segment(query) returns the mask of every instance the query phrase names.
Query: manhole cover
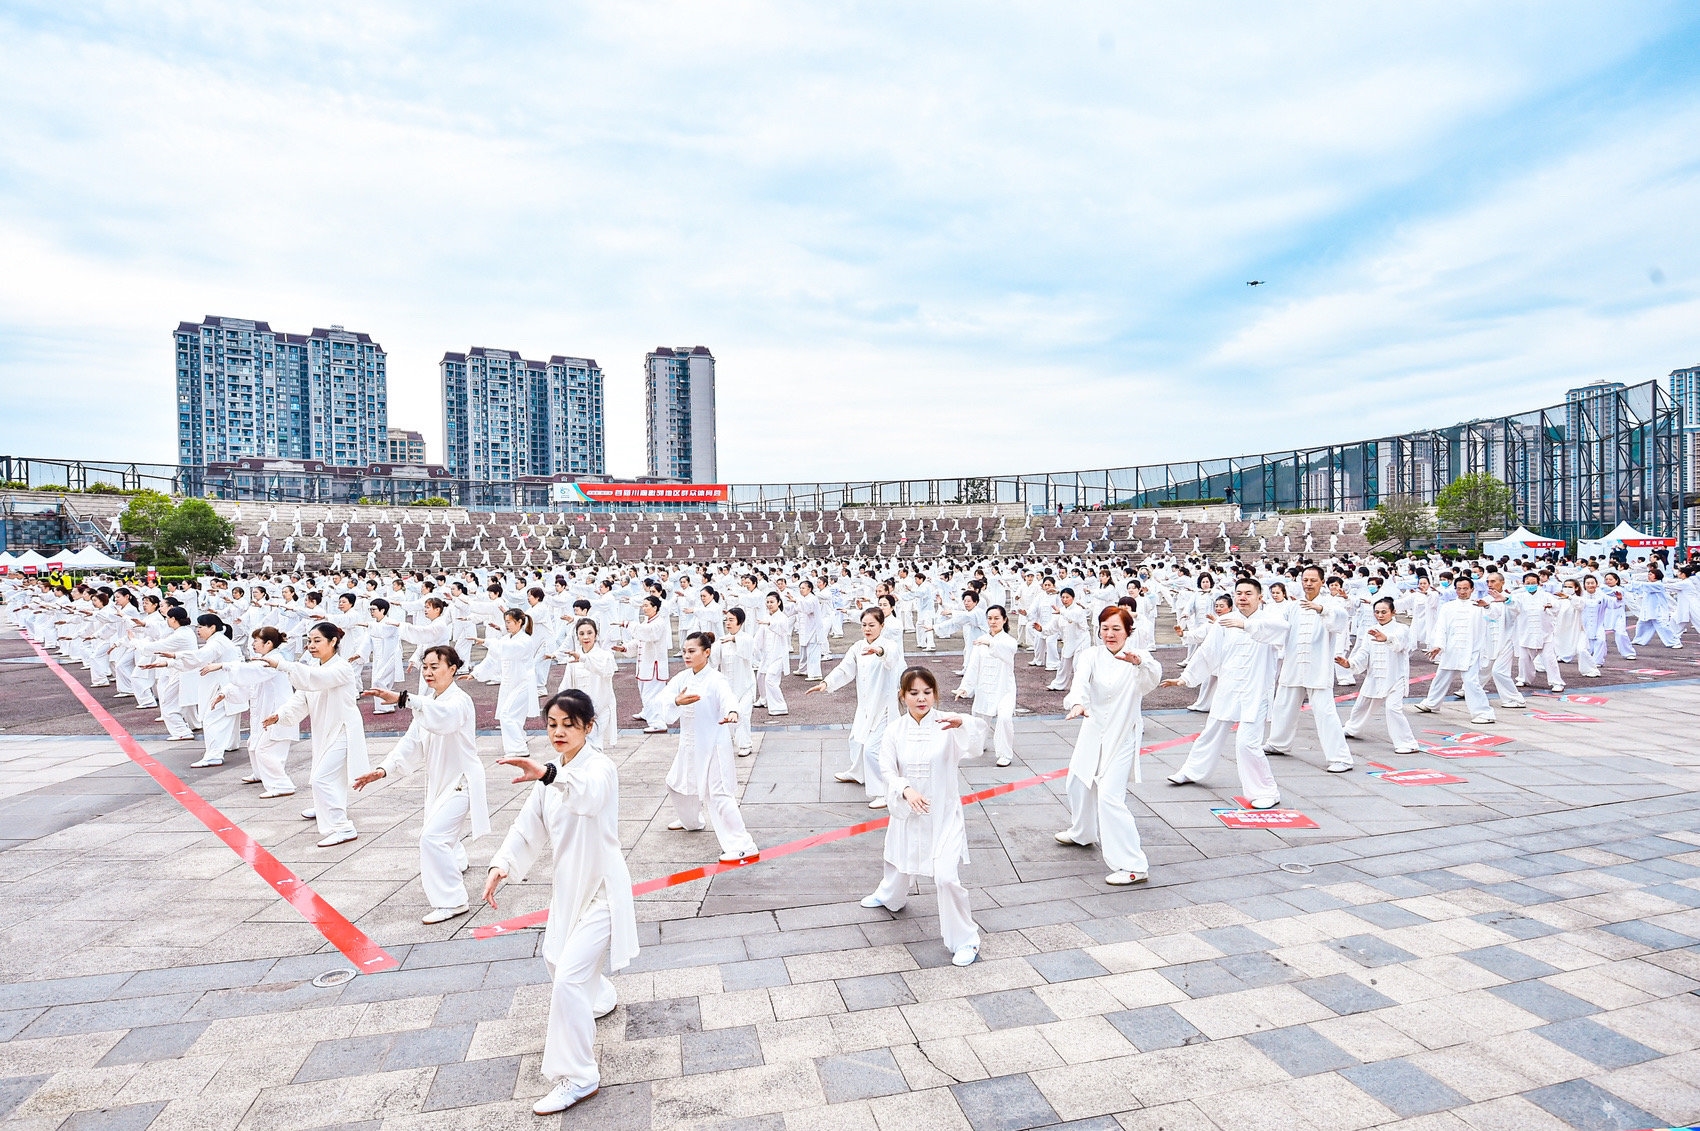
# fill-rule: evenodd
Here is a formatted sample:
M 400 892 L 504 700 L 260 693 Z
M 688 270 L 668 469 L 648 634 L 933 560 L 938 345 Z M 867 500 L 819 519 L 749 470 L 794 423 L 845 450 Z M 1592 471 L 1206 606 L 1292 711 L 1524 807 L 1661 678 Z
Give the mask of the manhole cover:
M 342 985 L 352 980 L 356 975 L 356 971 L 350 968 L 340 968 L 323 973 L 312 980 L 314 986 L 320 988 L 331 988 Z

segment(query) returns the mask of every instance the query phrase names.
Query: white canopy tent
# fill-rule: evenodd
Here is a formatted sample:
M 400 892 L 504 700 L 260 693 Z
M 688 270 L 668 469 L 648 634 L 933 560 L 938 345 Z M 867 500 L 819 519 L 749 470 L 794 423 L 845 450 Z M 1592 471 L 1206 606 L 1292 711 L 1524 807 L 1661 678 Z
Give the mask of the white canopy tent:
M 1524 556 L 1563 550 L 1566 543 L 1561 539 L 1553 539 L 1535 533 L 1521 525 L 1503 539 L 1485 543 L 1482 548 L 1483 555 L 1495 558 Z
M 33 550 L 27 550 L 16 556 L 13 566 L 13 572 L 26 573 L 46 573 L 49 560 Z
M 113 558 L 94 546 L 87 546 L 67 556 L 64 561 L 65 569 L 82 571 L 89 570 L 109 570 L 130 568 L 133 564 Z
M 1649 536 L 1637 530 L 1626 522 L 1621 522 L 1615 528 L 1600 539 L 1581 542 L 1578 549 L 1579 558 L 1606 557 L 1621 547 L 1625 550 L 1630 561 L 1645 561 L 1659 548 L 1674 548 L 1677 540 L 1673 537 Z

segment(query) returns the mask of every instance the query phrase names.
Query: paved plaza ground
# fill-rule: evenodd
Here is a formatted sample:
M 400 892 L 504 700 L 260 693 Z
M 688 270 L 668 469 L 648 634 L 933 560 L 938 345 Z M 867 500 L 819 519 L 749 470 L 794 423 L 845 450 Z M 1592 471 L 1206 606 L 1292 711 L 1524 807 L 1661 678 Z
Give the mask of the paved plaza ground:
M 1083 1128 L 1182 1131 L 1247 1128 L 1525 1131 L 1683 1126 L 1700 1117 L 1700 689 L 1684 652 L 1645 651 L 1639 666 L 1674 675 L 1609 677 L 1573 691 L 1605 702 L 1542 702 L 1472 729 L 1460 704 L 1413 720 L 1423 738 L 1461 757 L 1391 755 L 1384 743 L 1357 742 L 1358 771 L 1326 775 L 1313 739 L 1275 764 L 1285 807 L 1313 819 L 1316 828 L 1231 829 L 1235 778 L 1226 766 L 1206 786 L 1167 786 L 1202 716 L 1170 708 L 1147 713 L 1145 779 L 1129 797 L 1154 864 L 1149 886 L 1112 890 L 1097 852 L 1054 843 L 1067 815 L 1060 778 L 1029 784 L 969 806 L 967 882 L 984 939 L 981 962 L 958 970 L 941 943 L 930 884 L 898 915 L 857 905 L 880 876 L 881 832 L 855 835 L 640 896 L 641 955 L 616 981 L 622 1004 L 598 1025 L 603 1092 L 563 1117 L 533 1117 L 548 991 L 535 928 L 477 939 L 475 930 L 546 905 L 548 868 L 505 890 L 501 909 L 426 928 L 416 855 L 423 777 L 381 782 L 354 802 L 358 841 L 322 851 L 297 798 L 261 802 L 237 760 L 217 770 L 188 770 L 200 744 L 141 741 L 148 753 L 331 905 L 400 965 L 322 989 L 312 979 L 351 964 L 270 885 L 96 726 L 27 732 L 16 715 L 68 720 L 86 711 L 8 626 L 1 626 L 0 697 L 12 700 L 0 744 L 0 1121 L 19 1128 L 722 1128 L 743 1131 Z M 745 818 L 764 849 L 868 820 L 860 789 L 835 783 L 846 735 L 825 726 L 760 732 L 756 756 L 739 762 Z M 714 859 L 713 834 L 668 833 L 662 780 L 677 738 L 626 734 L 619 748 L 622 827 L 634 881 L 665 877 Z M 1064 768 L 1076 727 L 1041 710 L 1017 723 L 1017 764 L 968 768 L 964 792 L 1023 782 Z M 510 823 L 523 792 L 493 771 L 490 796 L 498 835 Z M 1457 784 L 1409 785 L 1366 764 L 1451 772 Z M 474 883 L 500 838 L 470 843 Z M 304 782 L 309 745 L 300 743 L 291 767 Z M 1469 731 L 1511 741 L 1471 747 Z

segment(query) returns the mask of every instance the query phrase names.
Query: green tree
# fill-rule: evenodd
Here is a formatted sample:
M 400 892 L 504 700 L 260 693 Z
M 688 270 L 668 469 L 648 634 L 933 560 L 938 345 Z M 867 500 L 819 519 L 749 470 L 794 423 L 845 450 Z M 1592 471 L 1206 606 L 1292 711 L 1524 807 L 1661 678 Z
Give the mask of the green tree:
M 1383 498 L 1365 529 L 1366 536 L 1372 544 L 1394 539 L 1400 543 L 1402 550 L 1408 551 L 1413 540 L 1433 535 L 1436 530 L 1436 522 L 1429 508 L 1417 496 L 1408 494 L 1394 494 Z
M 1440 522 L 1451 529 L 1471 534 L 1473 545 L 1479 545 L 1479 536 L 1483 531 L 1504 529 L 1514 521 L 1511 489 L 1492 473 L 1480 472 L 1460 476 L 1440 492 L 1436 499 L 1436 510 Z
M 181 554 L 193 568 L 198 560 L 209 559 L 231 548 L 235 541 L 233 524 L 219 516 L 210 504 L 200 499 L 186 499 L 176 507 L 165 523 L 160 541 L 171 550 Z
M 150 560 L 156 560 L 160 553 L 162 538 L 166 525 L 176 511 L 176 505 L 169 496 L 154 490 L 143 490 L 134 495 L 120 516 L 120 529 L 129 539 L 146 543 L 150 551 Z

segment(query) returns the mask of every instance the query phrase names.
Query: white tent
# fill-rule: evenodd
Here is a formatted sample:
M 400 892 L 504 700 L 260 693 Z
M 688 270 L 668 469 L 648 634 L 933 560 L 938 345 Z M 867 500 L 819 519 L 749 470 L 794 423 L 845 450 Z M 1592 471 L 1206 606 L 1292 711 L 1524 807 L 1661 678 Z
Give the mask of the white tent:
M 1566 543 L 1561 539 L 1554 539 L 1539 535 L 1520 525 L 1517 529 L 1504 538 L 1483 544 L 1482 553 L 1486 556 L 1495 558 L 1538 554 L 1563 549 Z
M 1600 539 L 1581 542 L 1578 549 L 1579 558 L 1606 557 L 1622 546 L 1626 551 L 1630 561 L 1641 561 L 1648 559 L 1654 550 L 1676 546 L 1676 538 L 1644 535 L 1626 522 L 1621 522 L 1615 528 Z
M 14 566 L 14 572 L 22 572 L 31 571 L 39 573 L 46 572 L 46 567 L 49 560 L 33 550 L 26 550 L 23 554 L 17 555 Z
M 8 574 L 15 571 L 17 562 L 16 556 L 8 552 L 0 552 L 0 573 Z
M 64 563 L 66 568 L 72 570 L 109 570 L 130 568 L 132 564 L 111 557 L 96 547 L 87 546 L 67 556 Z

